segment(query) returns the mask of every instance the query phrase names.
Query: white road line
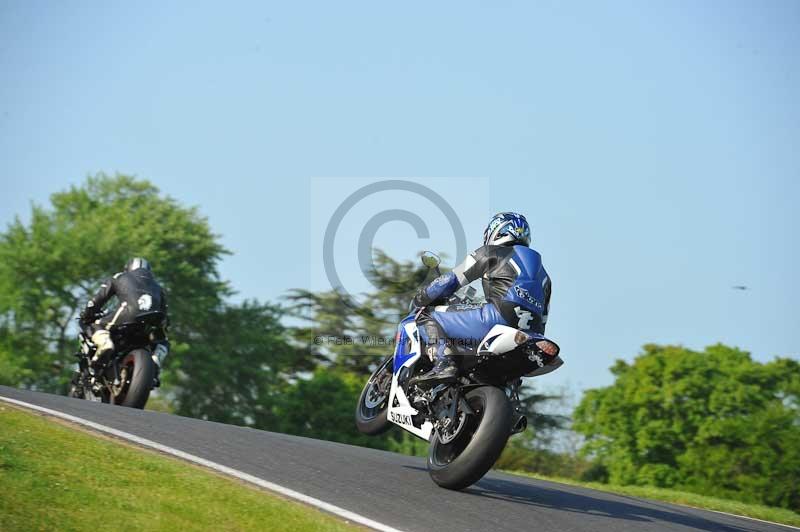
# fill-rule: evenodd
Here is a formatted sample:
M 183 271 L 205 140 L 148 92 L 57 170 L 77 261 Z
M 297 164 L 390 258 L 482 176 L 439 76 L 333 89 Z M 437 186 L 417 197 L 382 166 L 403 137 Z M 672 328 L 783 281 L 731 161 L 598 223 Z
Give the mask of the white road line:
M 779 526 L 788 528 L 796 530 L 800 530 L 800 527 L 798 527 L 791 525 L 769 521 L 742 515 L 734 514 L 727 512 L 696 507 L 690 506 L 692 508 L 716 513 L 729 516 L 760 522 L 767 524 Z
M 737 514 L 690 505 L 685 503 L 671 502 L 665 500 L 653 499 L 625 494 L 612 491 L 605 491 L 601 489 L 593 488 L 585 488 L 576 484 L 567 484 L 556 481 L 544 481 L 555 484 L 559 484 L 566 487 L 579 488 L 628 499 L 634 499 L 642 502 L 661 506 L 665 505 L 669 505 L 677 510 L 682 510 L 689 509 L 715 513 L 732 517 L 749 520 L 796 530 L 800 530 L 800 528 L 792 525 L 760 519 L 743 515 Z M 536 479 L 536 477 L 528 477 L 519 475 L 512 473 L 504 472 L 505 474 L 513 476 L 520 476 L 521 478 Z
M 72 422 L 133 442 L 208 468 L 288 497 L 348 520 L 382 532 L 402 532 L 396 529 L 350 511 L 257 477 L 156 442 L 100 424 L 54 410 L 7 397 L 0 396 L 0 400 L 21 406 Z

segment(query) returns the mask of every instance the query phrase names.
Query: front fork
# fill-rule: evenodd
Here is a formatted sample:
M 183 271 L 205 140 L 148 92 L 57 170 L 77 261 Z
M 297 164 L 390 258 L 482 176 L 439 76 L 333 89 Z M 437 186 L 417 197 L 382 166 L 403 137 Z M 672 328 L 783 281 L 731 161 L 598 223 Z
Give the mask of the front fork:
M 101 392 L 102 388 L 109 388 L 120 385 L 120 371 L 117 357 L 112 354 L 110 361 L 103 364 L 96 368 L 90 363 L 90 358 L 80 353 L 76 353 L 78 359 L 78 368 L 72 381 L 86 388 L 91 388 L 92 392 L 96 394 Z M 100 378 L 103 374 L 110 364 L 113 371 L 113 384 L 110 386 L 105 379 Z

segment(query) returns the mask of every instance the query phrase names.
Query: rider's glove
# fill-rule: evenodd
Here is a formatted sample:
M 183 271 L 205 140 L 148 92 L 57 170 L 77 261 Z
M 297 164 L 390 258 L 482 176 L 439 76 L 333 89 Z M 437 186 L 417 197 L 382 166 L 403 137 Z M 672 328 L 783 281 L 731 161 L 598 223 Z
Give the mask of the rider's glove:
M 412 301 L 412 305 L 416 308 L 426 307 L 431 301 L 427 294 L 426 288 L 422 287 L 424 288 L 419 289 Z
M 432 304 L 436 301 L 443 300 L 455 293 L 459 286 L 459 282 L 457 276 L 452 272 L 447 272 L 433 280 L 430 284 L 419 290 L 413 300 L 413 304 L 418 307 L 424 307 Z
M 80 324 L 87 325 L 92 322 L 95 318 L 95 314 L 89 311 L 89 309 L 85 309 L 80 313 L 79 320 Z

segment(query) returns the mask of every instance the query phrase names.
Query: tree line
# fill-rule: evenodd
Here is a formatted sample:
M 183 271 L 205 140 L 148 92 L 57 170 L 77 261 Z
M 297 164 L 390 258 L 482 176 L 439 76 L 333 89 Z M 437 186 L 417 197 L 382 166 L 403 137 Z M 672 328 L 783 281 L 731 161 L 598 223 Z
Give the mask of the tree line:
M 393 339 L 397 320 L 415 290 L 431 273 L 417 264 L 395 260 L 378 250 L 370 276 L 375 289 L 360 301 L 338 291 L 291 290 L 282 304 L 250 300 L 231 304 L 232 286 L 218 274 L 219 263 L 228 253 L 200 212 L 162 194 L 149 182 L 122 175 L 99 175 L 69 189 L 52 195 L 48 207 L 33 206 L 28 219 L 15 218 L 0 235 L 0 383 L 65 394 L 76 347 L 74 318 L 87 297 L 131 256 L 147 256 L 170 297 L 172 352 L 166 363 L 163 385 L 154 403 L 181 415 L 414 454 L 425 454 L 427 445 L 403 431 L 391 431 L 380 437 L 364 437 L 355 430 L 352 415 L 358 395 L 371 369 L 391 351 L 391 344 L 363 339 Z M 526 384 L 523 400 L 532 426 L 522 435 L 514 436 L 499 463 L 501 467 L 611 483 L 661 486 L 800 510 L 800 363 L 787 357 L 760 364 L 746 352 L 719 344 L 698 352 L 677 346 L 646 345 L 632 362 L 617 361 L 611 369 L 616 380 L 608 387 L 586 391 L 571 415 L 553 415 L 544 406 L 561 398 Z M 584 441 L 577 452 L 555 452 L 549 442 L 563 430 L 575 430 Z

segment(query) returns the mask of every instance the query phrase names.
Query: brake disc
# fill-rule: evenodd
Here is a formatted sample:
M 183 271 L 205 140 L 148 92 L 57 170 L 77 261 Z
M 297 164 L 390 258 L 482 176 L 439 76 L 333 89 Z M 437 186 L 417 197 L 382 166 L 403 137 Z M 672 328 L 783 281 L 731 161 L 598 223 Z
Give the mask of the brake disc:
M 119 383 L 111 386 L 114 397 L 119 396 L 123 392 L 125 388 L 128 383 L 128 367 L 124 366 L 120 371 Z
M 380 406 L 385 400 L 387 396 L 387 393 L 376 390 L 376 383 L 373 382 L 368 389 L 364 401 L 364 406 L 371 409 Z
M 458 411 L 458 420 L 455 427 L 452 430 L 448 430 L 453 423 L 451 418 L 447 418 L 445 419 L 450 422 L 443 430 L 441 427 L 437 430 L 440 442 L 444 444 L 448 444 L 455 440 L 463 429 L 466 423 L 466 414 L 462 411 Z

